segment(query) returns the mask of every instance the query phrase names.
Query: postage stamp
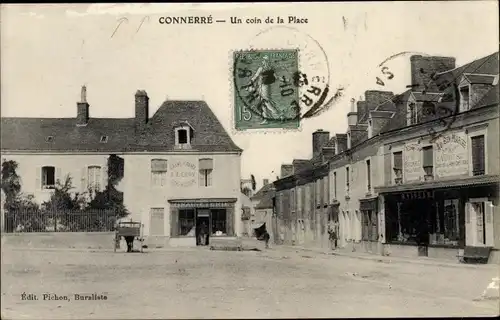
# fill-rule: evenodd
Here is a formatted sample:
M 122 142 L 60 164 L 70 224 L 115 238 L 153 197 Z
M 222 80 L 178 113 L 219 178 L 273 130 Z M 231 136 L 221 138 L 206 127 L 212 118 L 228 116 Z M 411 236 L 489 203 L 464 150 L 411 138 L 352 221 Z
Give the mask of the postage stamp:
M 233 57 L 234 97 L 235 126 L 237 130 L 268 128 L 299 128 L 300 121 L 299 93 L 297 79 L 299 77 L 298 50 L 287 49 L 279 50 L 251 50 L 234 52 Z

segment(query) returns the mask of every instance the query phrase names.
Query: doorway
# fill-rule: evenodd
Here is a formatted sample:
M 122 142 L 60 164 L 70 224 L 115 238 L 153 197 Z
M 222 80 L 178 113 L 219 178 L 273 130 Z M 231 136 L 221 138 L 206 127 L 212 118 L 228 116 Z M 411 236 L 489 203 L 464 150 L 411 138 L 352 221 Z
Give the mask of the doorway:
M 198 209 L 196 219 L 196 246 L 205 246 L 209 245 L 210 231 L 210 210 L 206 209 Z

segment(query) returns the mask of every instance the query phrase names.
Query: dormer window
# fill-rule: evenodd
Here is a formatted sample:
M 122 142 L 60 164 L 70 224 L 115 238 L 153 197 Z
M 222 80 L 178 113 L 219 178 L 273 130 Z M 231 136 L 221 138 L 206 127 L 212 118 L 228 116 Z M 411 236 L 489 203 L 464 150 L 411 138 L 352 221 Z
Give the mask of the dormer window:
M 408 125 L 412 125 L 417 124 L 418 121 L 417 108 L 416 104 L 414 102 L 410 102 L 408 105 L 409 122 Z
M 46 142 L 53 142 L 54 138 L 53 136 L 47 136 L 46 138 Z
M 461 87 L 459 91 L 460 91 L 460 112 L 462 112 L 466 111 L 470 109 L 470 86 L 468 85 L 464 85 L 466 86 Z
M 107 143 L 108 141 L 108 136 L 101 136 L 100 141 L 100 143 Z
M 185 123 L 175 128 L 175 144 L 176 148 L 183 149 L 189 149 L 191 146 L 191 142 L 193 134 L 193 130 L 191 126 L 189 124 Z

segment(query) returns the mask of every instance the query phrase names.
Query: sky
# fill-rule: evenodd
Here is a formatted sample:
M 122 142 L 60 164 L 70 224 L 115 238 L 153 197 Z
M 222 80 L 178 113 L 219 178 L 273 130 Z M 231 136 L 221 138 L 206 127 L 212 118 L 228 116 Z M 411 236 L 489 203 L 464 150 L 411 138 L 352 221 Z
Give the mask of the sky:
M 282 164 L 297 159 L 309 159 L 312 155 L 312 132 L 322 129 L 331 133 L 345 133 L 351 98 L 360 99 L 365 90 L 388 90 L 400 94 L 410 82 L 409 56 L 413 53 L 455 57 L 458 66 L 498 51 L 498 1 L 476 1 L 430 2 L 263 3 L 219 4 L 52 4 L 1 5 L 1 117 L 75 117 L 81 86 L 86 85 L 91 117 L 134 117 L 134 94 L 139 89 L 146 90 L 150 98 L 150 114 L 154 114 L 163 101 L 170 99 L 205 100 L 238 146 L 242 148 L 242 179 L 254 175 L 260 188 L 262 179 L 274 180 Z M 272 32 L 262 44 L 279 49 L 286 42 L 292 46 L 301 41 L 295 34 L 303 35 L 319 44 L 327 55 L 331 89 L 344 88 L 342 97 L 326 111 L 313 118 L 303 119 L 300 130 L 292 131 L 265 130 L 237 132 L 234 128 L 230 52 L 250 48 L 258 35 L 270 27 Z M 174 16 L 211 16 L 215 19 L 250 18 L 283 17 L 287 22 L 289 16 L 306 19 L 309 23 L 277 25 L 273 24 L 244 24 L 217 23 L 209 25 L 161 25 L 158 18 Z M 374 80 L 381 74 L 379 64 L 391 56 L 401 52 L 410 52 L 384 63 L 396 75 L 382 87 Z

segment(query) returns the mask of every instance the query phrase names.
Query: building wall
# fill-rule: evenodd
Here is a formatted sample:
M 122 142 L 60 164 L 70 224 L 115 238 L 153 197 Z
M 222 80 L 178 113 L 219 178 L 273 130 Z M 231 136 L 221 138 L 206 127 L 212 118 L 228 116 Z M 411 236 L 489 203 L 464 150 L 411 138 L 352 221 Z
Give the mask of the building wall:
M 238 198 L 235 206 L 234 229 L 237 236 L 241 236 L 242 232 L 240 188 L 240 156 L 236 154 L 168 154 L 162 155 L 154 154 L 143 154 L 139 155 L 124 155 L 125 163 L 124 191 L 125 195 L 125 204 L 132 214 L 132 219 L 144 222 L 145 233 L 149 235 L 150 223 L 150 208 L 164 208 L 164 228 L 166 237 L 170 237 L 170 220 L 169 216 L 170 206 L 168 200 L 177 199 L 231 198 Z M 168 159 L 168 168 L 166 184 L 161 187 L 153 186 L 151 182 L 151 159 Z M 207 187 L 199 186 L 198 167 L 198 161 L 203 158 L 213 158 L 212 186 Z M 173 177 L 187 174 L 190 177 Z M 182 164 L 189 163 L 189 167 Z
M 99 166 L 102 168 L 101 173 L 101 186 L 107 185 L 107 160 L 110 155 L 104 154 L 25 154 L 16 153 L 18 154 L 3 153 L 2 156 L 5 160 L 15 160 L 18 164 L 17 174 L 21 177 L 22 193 L 33 195 L 37 203 L 48 201 L 53 191 L 49 189 L 41 189 L 41 168 L 44 166 L 54 166 L 56 178 L 63 182 L 65 177 L 69 175 L 72 179 L 72 184 L 74 188 L 71 192 L 83 192 L 87 191 L 86 178 L 86 169 L 89 166 Z

